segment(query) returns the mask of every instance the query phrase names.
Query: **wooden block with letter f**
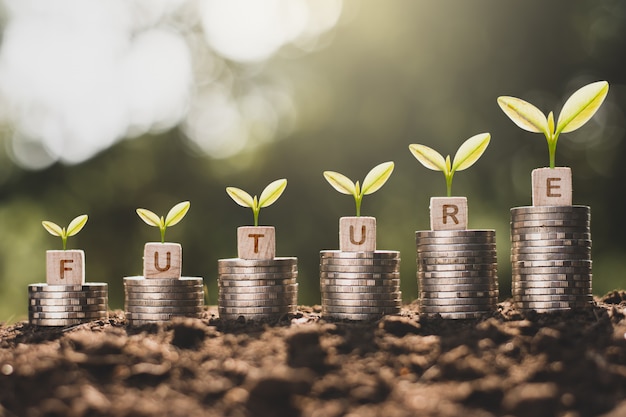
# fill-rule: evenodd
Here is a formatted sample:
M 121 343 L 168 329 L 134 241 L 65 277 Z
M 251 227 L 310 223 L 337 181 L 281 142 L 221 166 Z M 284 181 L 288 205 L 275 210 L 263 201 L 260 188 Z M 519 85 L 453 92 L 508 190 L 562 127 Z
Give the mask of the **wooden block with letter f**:
M 46 253 L 46 282 L 50 285 L 83 285 L 85 282 L 85 272 L 84 251 L 80 250 L 48 250 Z
M 145 244 L 144 251 L 144 260 L 143 264 L 144 268 L 143 274 L 145 278 L 163 278 L 180 279 L 182 270 L 182 246 L 177 243 L 169 243 L 151 242 Z

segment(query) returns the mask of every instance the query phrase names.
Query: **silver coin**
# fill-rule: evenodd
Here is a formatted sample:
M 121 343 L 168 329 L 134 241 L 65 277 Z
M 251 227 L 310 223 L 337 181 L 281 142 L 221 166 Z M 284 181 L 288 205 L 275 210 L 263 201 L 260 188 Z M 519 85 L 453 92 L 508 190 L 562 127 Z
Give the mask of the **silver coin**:
M 498 297 L 498 290 L 488 290 L 486 291 L 423 291 L 419 294 L 421 299 L 427 298 L 434 299 L 459 299 L 472 298 L 476 298 L 478 299 L 483 298 Z
M 400 279 L 321 279 L 319 284 L 326 286 L 376 286 L 395 287 L 399 287 L 400 283 Z
M 512 221 L 530 221 L 553 220 L 590 220 L 590 213 L 577 213 L 573 212 L 571 213 L 540 213 L 518 214 L 513 214 L 511 217 Z
M 30 324 L 43 327 L 62 327 L 73 326 L 92 321 L 87 319 L 38 319 L 30 318 L 29 321 Z
M 423 298 L 419 299 L 419 305 L 426 307 L 442 307 L 457 306 L 461 305 L 464 306 L 469 305 L 476 306 L 480 306 L 484 309 L 490 306 L 495 306 L 498 301 L 497 297 L 489 297 L 487 298 L 474 298 L 452 299 Z
M 396 290 L 391 292 L 385 293 L 340 293 L 336 292 L 334 293 L 322 292 L 322 298 L 325 299 L 350 300 L 372 300 L 383 301 L 396 300 L 401 299 L 402 295 L 400 291 Z
M 591 233 L 570 233 L 552 232 L 547 233 L 540 233 L 518 234 L 511 236 L 511 240 L 517 242 L 522 242 L 539 240 L 540 241 L 559 239 L 578 239 L 591 240 Z
M 565 280 L 538 280 L 536 281 L 512 281 L 512 287 L 515 291 L 515 289 L 524 290 L 530 288 L 583 288 L 591 290 L 592 285 L 590 280 L 571 281 Z
M 330 258 L 320 259 L 320 267 L 331 266 L 363 266 L 390 267 L 394 267 L 399 266 L 400 262 L 400 258 L 392 260 L 382 259 L 350 259 L 340 258 L 334 259 Z
M 34 299 L 72 299 L 91 298 L 108 297 L 108 291 L 102 291 L 96 290 L 98 291 L 66 292 L 33 292 L 29 294 L 29 298 Z
M 495 234 L 493 237 L 489 236 L 473 237 L 431 237 L 433 238 L 417 237 L 416 240 L 416 246 L 427 245 L 436 245 L 459 244 L 495 244 Z
M 361 314 L 396 314 L 400 313 L 401 309 L 399 306 L 395 307 L 358 307 L 338 306 L 334 306 L 322 305 L 322 314 L 330 313 L 331 314 L 338 313 Z
M 516 308 L 527 309 L 558 309 L 565 308 L 584 307 L 588 306 L 592 304 L 591 302 L 567 302 L 563 301 L 559 302 L 555 301 L 553 302 L 515 302 Z
M 333 265 L 320 265 L 320 271 L 325 272 L 362 273 L 382 273 L 399 272 L 399 265 L 391 266 L 355 266 L 341 265 L 337 266 Z
M 592 295 L 591 288 L 584 288 L 568 287 L 554 288 L 548 287 L 550 288 L 530 288 L 518 289 L 520 290 L 515 292 L 522 295 Z
M 517 267 L 513 268 L 514 274 L 515 275 L 525 276 L 526 275 L 564 274 L 571 274 L 576 275 L 587 274 L 591 273 L 591 265 L 586 267 Z
M 29 319 L 97 319 L 101 318 L 106 317 L 107 313 L 106 311 L 95 311 L 91 312 L 87 311 L 75 312 L 38 312 L 28 311 Z
M 386 301 L 362 300 L 348 300 L 326 299 L 322 299 L 322 306 L 336 306 L 359 307 L 402 307 L 402 300 Z
M 84 312 L 93 311 L 104 312 L 108 311 L 108 306 L 105 304 L 95 304 L 91 305 L 74 305 L 52 306 L 31 305 L 27 309 L 32 312 Z
M 466 285 L 479 284 L 477 285 L 493 284 L 497 283 L 495 277 L 461 278 L 423 278 L 418 275 L 418 285 L 427 285 L 431 286 L 438 285 Z
M 231 300 L 218 300 L 218 306 L 223 307 L 268 307 L 281 306 L 296 305 L 297 303 L 296 297 L 292 297 L 291 299 L 279 300 L 253 300 L 249 301 Z
M 218 279 L 218 287 L 226 288 L 253 287 L 277 287 L 288 285 L 292 285 L 297 283 L 296 279 L 288 279 L 266 280 L 234 280 Z
M 29 299 L 29 305 L 36 306 L 73 306 L 96 305 L 108 305 L 108 297 L 99 297 L 97 298 L 74 298 L 68 299 L 64 298 L 58 299 Z
M 443 252 L 466 251 L 489 251 L 496 250 L 496 246 L 495 243 L 487 243 L 483 244 L 443 244 L 437 245 L 433 244 L 427 245 L 417 245 L 417 253 L 430 252 Z
M 357 259 L 395 259 L 400 257 L 400 252 L 398 251 L 379 250 L 372 252 L 349 252 L 334 250 L 324 250 L 320 252 L 320 259 L 329 258 L 334 258 Z
M 224 314 L 244 315 L 267 314 L 278 313 L 283 314 L 290 313 L 295 311 L 296 307 L 295 305 L 286 305 L 267 307 L 233 307 L 219 306 L 218 304 L 218 312 L 220 317 Z
M 127 318 L 128 324 L 132 326 L 154 325 L 157 325 L 164 322 L 163 320 L 133 320 L 129 318 Z
M 491 229 L 471 229 L 467 230 L 448 230 L 434 231 L 430 230 L 426 231 L 415 231 L 416 237 L 423 238 L 441 238 L 464 237 L 476 237 L 495 238 L 495 230 Z
M 530 261 L 524 261 L 516 261 L 512 263 L 512 267 L 583 267 L 592 268 L 592 260 L 552 260 Z
M 420 313 L 456 313 L 479 312 L 486 312 L 491 311 L 495 309 L 495 305 L 487 304 L 489 305 L 473 305 L 469 304 L 461 305 L 439 306 L 425 305 L 419 304 Z
M 554 239 L 550 240 L 544 240 L 522 241 L 517 241 L 511 242 L 511 246 L 515 248 L 528 247 L 537 247 L 554 246 L 577 247 L 586 247 L 591 248 L 592 244 L 592 240 L 576 239 Z
M 297 291 L 298 287 L 298 284 L 290 284 L 292 285 L 278 286 L 271 286 L 239 287 L 219 287 L 218 289 L 220 294 L 280 294 L 288 292 L 288 293 Z
M 511 255 L 524 254 L 535 254 L 556 253 L 572 255 L 587 255 L 591 253 L 591 249 L 587 247 L 558 246 L 557 246 L 545 246 L 541 247 L 511 247 Z
M 127 292 L 125 296 L 129 300 L 133 299 L 152 300 L 185 300 L 204 299 L 204 293 L 200 291 L 195 292 L 183 293 L 141 293 Z
M 200 313 L 203 311 L 203 308 L 199 306 L 193 307 L 179 307 L 181 306 L 173 307 L 167 307 L 133 306 L 126 306 L 125 309 L 126 312 L 137 313 L 150 313 L 163 314 L 161 313 L 170 314 Z
M 360 293 L 364 294 L 375 293 L 390 293 L 390 287 L 380 286 L 345 286 L 325 285 L 321 285 L 322 292 L 329 293 Z
M 511 228 L 511 235 L 513 236 L 535 234 L 562 233 L 570 233 L 574 234 L 581 233 L 590 233 L 590 227 L 587 225 L 583 225 L 579 227 L 566 227 L 562 226 L 558 227 L 550 227 L 546 226 L 540 227 L 519 227 Z
M 577 255 L 573 256 L 570 254 L 562 254 L 558 252 L 552 253 L 538 253 L 530 254 L 526 253 L 520 254 L 512 254 L 510 258 L 512 262 L 523 261 L 547 261 L 570 260 L 575 260 L 579 261 L 586 260 L 591 260 L 591 256 L 581 256 Z
M 433 258 L 429 258 L 421 256 L 417 260 L 419 264 L 427 265 L 440 265 L 453 264 L 457 265 L 478 264 L 495 264 L 497 261 L 495 257 L 462 257 L 440 258 L 441 257 Z
M 186 286 L 182 287 L 168 286 L 125 286 L 125 290 L 128 292 L 139 293 L 180 293 L 197 292 L 203 290 L 203 286 Z
M 270 260 L 244 259 L 238 258 L 218 259 L 218 267 L 248 267 L 285 266 L 297 266 L 297 257 L 276 257 Z
M 144 313 L 126 312 L 125 315 L 127 319 L 133 320 L 156 320 L 167 321 L 173 318 L 178 317 L 187 317 L 198 318 L 200 314 L 196 313 Z
M 482 251 L 478 250 L 477 251 L 471 250 L 447 251 L 441 251 L 421 252 L 419 256 L 426 258 L 457 258 L 486 257 L 490 257 L 497 258 L 497 251 L 494 249 L 485 251 L 483 249 Z
M 452 313 L 430 313 L 420 312 L 420 315 L 423 315 L 427 317 L 440 317 L 444 319 L 455 319 L 459 320 L 468 319 L 480 319 L 485 317 L 485 315 L 491 313 L 486 311 L 480 311 L 476 312 L 472 312 Z
M 246 320 L 276 320 L 287 314 L 295 314 L 296 310 L 292 311 L 278 313 L 256 314 L 234 314 L 220 313 L 219 318 L 222 320 L 238 320 L 241 316 Z
M 433 272 L 456 271 L 496 271 L 497 265 L 493 263 L 479 264 L 453 264 L 431 265 L 425 265 L 420 263 L 418 266 L 418 271 L 423 272 Z
M 361 314 L 339 313 L 323 313 L 322 316 L 323 319 L 339 320 L 360 321 L 374 321 L 382 319 L 386 315 L 390 314 L 383 314 L 379 313 L 373 314 Z
M 236 267 L 226 266 L 218 268 L 218 273 L 221 274 L 231 275 L 236 274 L 267 274 L 272 273 L 276 274 L 285 273 L 297 273 L 297 265 L 290 266 L 289 264 L 285 266 L 278 266 L 256 267 L 249 266 L 241 267 Z
M 123 283 L 127 286 L 173 286 L 177 287 L 182 286 L 203 286 L 203 277 L 181 277 L 180 279 L 174 278 L 146 278 L 143 276 L 131 276 L 129 277 L 124 277 Z
M 593 296 L 588 294 L 587 295 L 565 294 L 543 295 L 533 295 L 535 294 L 525 295 L 517 294 L 512 297 L 515 302 L 519 301 L 522 302 L 552 302 L 556 301 L 579 302 L 588 302 L 593 300 Z
M 125 298 L 125 308 L 136 306 L 161 307 L 183 307 L 204 306 L 204 299 L 184 300 L 151 300 L 135 299 L 131 299 Z
M 28 291 L 31 292 L 79 292 L 102 291 L 106 291 L 108 287 L 108 283 L 100 283 L 94 282 L 92 283 L 86 283 L 82 285 L 51 285 L 44 283 L 37 283 L 28 285 Z
M 529 282 L 532 281 L 576 281 L 591 281 L 592 275 L 590 272 L 586 273 L 571 273 L 549 274 L 522 274 L 515 272 L 512 275 L 512 282 L 519 281 Z
M 244 281 L 263 280 L 278 280 L 291 279 L 295 280 L 298 276 L 298 272 L 286 272 L 282 273 L 248 273 L 230 274 L 220 273 L 218 276 L 218 282 L 223 281 L 236 281 L 240 280 Z
M 378 273 L 365 273 L 343 272 L 334 272 L 320 271 L 320 279 L 400 279 L 400 272 Z
M 529 206 L 515 207 L 510 209 L 512 215 L 522 214 L 545 213 L 590 213 L 590 207 L 581 205 L 568 205 L 564 206 Z
M 419 288 L 419 292 L 423 292 L 456 291 L 493 291 L 498 289 L 498 283 L 494 283 L 492 284 L 484 284 L 480 285 L 476 284 L 468 285 L 424 285 Z
M 419 271 L 418 269 L 417 276 L 419 278 L 432 279 L 440 279 L 465 278 L 479 278 L 483 279 L 488 278 L 497 278 L 497 269 L 494 268 L 493 270 L 481 271 L 438 271 L 440 272 L 432 271 Z
M 297 291 L 287 291 L 279 293 L 228 293 L 220 292 L 218 296 L 218 300 L 223 301 L 227 300 L 240 301 L 265 300 L 263 301 L 278 300 L 291 299 L 297 296 Z

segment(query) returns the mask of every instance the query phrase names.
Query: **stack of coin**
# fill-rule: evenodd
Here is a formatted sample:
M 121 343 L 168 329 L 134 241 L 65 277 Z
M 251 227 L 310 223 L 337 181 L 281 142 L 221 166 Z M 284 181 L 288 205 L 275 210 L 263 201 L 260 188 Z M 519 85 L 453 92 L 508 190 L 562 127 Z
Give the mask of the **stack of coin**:
M 590 208 L 586 206 L 531 206 L 511 208 L 511 250 L 512 272 L 512 295 L 517 308 L 521 310 L 535 310 L 539 312 L 546 312 L 587 306 L 592 303 L 592 274 L 590 216 Z
M 28 285 L 29 297 L 29 320 L 30 324 L 41 326 L 67 326 L 79 324 L 94 320 L 107 319 L 108 315 L 108 285 L 104 283 L 86 283 L 82 285 L 51 285 L 41 283 Z
M 347 252 L 329 250 L 320 252 L 320 286 L 322 298 L 322 316 L 326 318 L 352 320 L 374 320 L 379 319 L 384 315 L 392 315 L 399 314 L 402 304 L 400 285 L 400 255 L 399 251 Z
M 130 325 L 140 325 L 167 321 L 174 317 L 194 317 L 199 318 L 203 310 L 204 300 L 203 279 L 199 277 L 163 278 L 146 278 L 142 276 L 124 277 L 126 317 Z
M 419 297 L 420 314 L 439 315 L 443 318 L 456 319 L 467 319 L 478 318 L 495 310 L 498 298 L 496 239 L 494 230 L 447 230 L 443 231 L 416 231 L 416 238 Z
M 296 281 L 298 272 L 296 257 L 275 257 L 274 259 L 264 260 L 252 260 L 236 258 L 218 260 L 218 311 L 221 319 L 237 319 L 241 316 L 248 320 L 253 319 L 273 320 L 289 313 L 295 313 L 297 306 L 298 285 Z

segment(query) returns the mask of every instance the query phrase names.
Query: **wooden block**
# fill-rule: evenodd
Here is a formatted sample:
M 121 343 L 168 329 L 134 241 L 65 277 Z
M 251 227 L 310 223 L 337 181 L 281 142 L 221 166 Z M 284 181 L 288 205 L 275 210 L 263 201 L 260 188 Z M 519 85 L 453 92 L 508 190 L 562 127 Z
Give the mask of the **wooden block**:
M 342 217 L 340 220 L 339 232 L 340 250 L 347 252 L 372 252 L 376 250 L 376 218 L 372 217 Z
M 85 274 L 84 251 L 80 250 L 48 250 L 46 253 L 46 282 L 51 285 L 83 285 L 85 282 Z
M 238 257 L 241 259 L 269 260 L 274 259 L 276 251 L 275 228 L 272 226 L 244 226 L 237 229 L 237 235 Z
M 558 167 L 553 169 L 549 168 L 539 168 L 532 171 L 532 202 L 533 206 L 571 206 L 573 193 L 572 186 L 572 175 L 570 167 Z
M 169 243 L 151 242 L 145 244 L 144 253 L 143 274 L 145 278 L 167 278 L 180 279 L 182 270 L 182 246 L 177 243 Z
M 431 230 L 435 231 L 440 230 L 466 230 L 468 226 L 468 209 L 466 197 L 432 197 L 430 201 L 430 218 Z

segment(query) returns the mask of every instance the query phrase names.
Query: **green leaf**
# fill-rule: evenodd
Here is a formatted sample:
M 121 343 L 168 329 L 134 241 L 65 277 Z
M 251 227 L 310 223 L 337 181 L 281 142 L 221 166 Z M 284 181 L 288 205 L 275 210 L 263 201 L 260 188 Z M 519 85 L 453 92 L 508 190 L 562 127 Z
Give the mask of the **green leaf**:
M 175 225 L 183 219 L 187 213 L 190 207 L 190 201 L 185 201 L 177 204 L 171 208 L 166 217 L 164 223 L 165 227 Z
M 89 216 L 85 215 L 80 215 L 72 220 L 68 226 L 67 229 L 67 236 L 73 236 L 80 232 L 87 222 Z
M 52 222 L 48 221 L 42 221 L 43 226 L 51 235 L 56 236 L 62 236 L 63 232 L 62 228 L 58 225 Z
M 472 166 L 483 154 L 490 142 L 490 133 L 481 133 L 466 140 L 459 148 L 455 155 L 451 169 L 453 171 L 462 171 Z
M 341 193 L 350 195 L 357 196 L 356 185 L 347 177 L 342 174 L 336 172 L 330 171 L 325 171 L 323 174 L 325 178 L 334 189 Z
M 279 179 L 269 184 L 262 192 L 259 199 L 259 207 L 262 208 L 267 207 L 274 203 L 281 196 L 285 189 L 287 185 L 287 179 Z
M 564 105 L 558 118 L 556 132 L 565 133 L 573 131 L 579 128 L 591 119 L 603 102 L 608 92 L 609 84 L 605 81 L 600 81 L 585 86 L 573 93 Z
M 452 172 L 451 166 L 451 162 L 450 155 L 447 155 L 445 161 L 445 168 L 444 172 L 446 176 L 450 176 L 450 175 Z
M 546 116 L 537 108 L 533 105 L 525 101 L 518 98 L 506 96 L 500 96 L 497 100 L 500 107 L 503 111 L 516 125 L 525 130 L 537 133 L 543 133 L 548 137 L 548 122 Z
M 416 159 L 423 165 L 427 168 L 432 170 L 439 171 L 445 171 L 446 167 L 445 162 L 443 156 L 433 149 L 424 145 L 416 144 L 412 144 L 408 147 Z
M 555 130 L 554 113 L 551 111 L 548 116 L 547 121 L 548 119 L 548 128 L 551 135 L 554 134 Z
M 158 215 L 149 210 L 141 208 L 138 208 L 136 211 L 140 218 L 146 223 L 151 226 L 160 227 L 161 225 L 160 219 Z
M 235 187 L 226 187 L 226 191 L 231 198 L 240 206 L 254 208 L 254 202 L 252 196 L 243 190 Z
M 375 167 L 368 173 L 363 181 L 363 184 L 361 190 L 362 195 L 368 195 L 374 193 L 384 185 L 391 175 L 394 169 L 394 162 L 390 161 L 390 162 L 381 163 Z

